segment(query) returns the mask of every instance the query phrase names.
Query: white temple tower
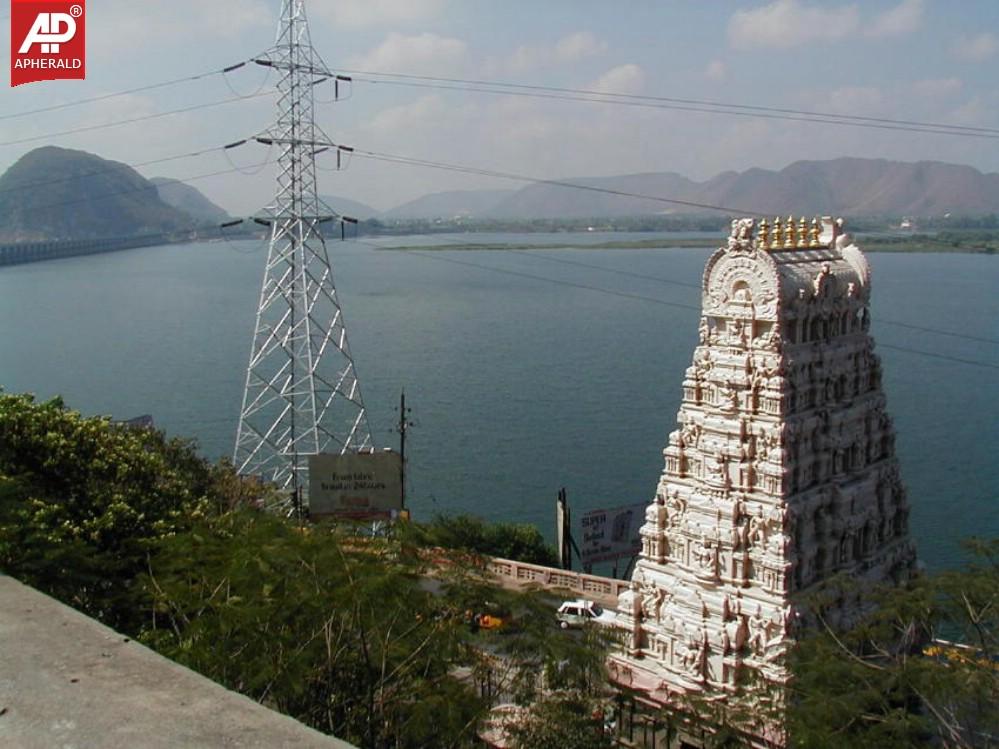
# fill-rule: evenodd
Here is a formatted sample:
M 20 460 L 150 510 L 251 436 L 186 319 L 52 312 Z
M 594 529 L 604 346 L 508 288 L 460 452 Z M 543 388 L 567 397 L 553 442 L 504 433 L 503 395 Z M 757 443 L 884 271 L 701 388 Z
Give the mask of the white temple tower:
M 698 693 L 710 697 L 734 691 L 738 672 L 747 667 L 778 683 L 786 676 L 782 659 L 805 611 L 799 603 L 838 573 L 863 582 L 904 581 L 914 570 L 915 554 L 907 532 L 908 509 L 895 455 L 893 423 L 886 412 L 879 361 L 869 334 L 871 275 L 866 259 L 837 222 L 826 218 L 810 222 L 735 220 L 729 243 L 710 258 L 704 271 L 700 340 L 685 376 L 677 429 L 669 435 L 664 471 L 641 532 L 644 547 L 633 574 L 632 590 L 621 595 L 621 621 L 628 631 L 627 651 L 611 657 L 611 678 L 655 703 L 668 704 L 672 695 Z M 830 615 L 845 624 L 861 610 L 860 600 L 839 598 Z

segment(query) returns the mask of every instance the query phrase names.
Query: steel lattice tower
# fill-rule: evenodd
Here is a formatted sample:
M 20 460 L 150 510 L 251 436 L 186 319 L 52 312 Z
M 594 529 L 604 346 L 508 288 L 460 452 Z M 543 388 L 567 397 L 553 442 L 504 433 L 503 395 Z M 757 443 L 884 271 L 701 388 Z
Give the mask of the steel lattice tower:
M 268 258 L 263 279 L 234 454 L 237 470 L 294 491 L 307 484 L 302 474 L 307 470 L 307 455 L 323 452 L 345 453 L 371 447 L 370 430 L 346 335 L 346 330 L 321 225 L 343 219 L 318 199 L 315 157 L 318 152 L 338 148 L 315 123 L 313 91 L 317 83 L 335 77 L 312 46 L 303 0 L 283 0 L 276 45 L 259 63 L 272 67 L 280 74 L 277 122 L 259 141 L 279 148 L 277 193 L 264 222 L 271 226 Z

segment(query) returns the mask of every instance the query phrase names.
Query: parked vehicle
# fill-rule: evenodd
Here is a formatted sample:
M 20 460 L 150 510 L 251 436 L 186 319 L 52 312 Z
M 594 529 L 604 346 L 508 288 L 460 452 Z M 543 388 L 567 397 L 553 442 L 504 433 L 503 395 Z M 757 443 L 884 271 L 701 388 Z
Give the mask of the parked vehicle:
M 556 614 L 556 618 L 559 628 L 566 629 L 573 627 L 581 627 L 590 622 L 604 626 L 613 626 L 616 621 L 616 613 L 612 611 L 603 609 L 597 602 L 581 599 L 566 601 L 561 604 Z

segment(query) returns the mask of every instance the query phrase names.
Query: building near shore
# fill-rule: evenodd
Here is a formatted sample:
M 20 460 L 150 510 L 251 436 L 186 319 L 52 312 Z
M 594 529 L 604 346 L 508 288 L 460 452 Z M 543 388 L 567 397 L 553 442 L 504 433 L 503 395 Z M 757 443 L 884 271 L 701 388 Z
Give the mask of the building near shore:
M 699 342 L 685 376 L 677 426 L 664 450 L 665 468 L 641 530 L 642 550 L 633 573 L 631 589 L 620 595 L 620 621 L 626 632 L 625 648 L 610 659 L 611 678 L 651 714 L 691 696 L 716 701 L 736 693 L 748 670 L 776 685 L 787 680 L 785 656 L 799 629 L 810 624 L 805 600 L 822 591 L 832 577 L 842 575 L 865 584 L 902 582 L 912 574 L 917 560 L 907 531 L 908 507 L 895 453 L 895 436 L 882 388 L 880 364 L 869 332 L 871 281 L 870 266 L 839 220 L 734 220 L 729 241 L 708 260 L 703 277 Z M 825 615 L 845 627 L 864 610 L 860 594 L 837 594 Z M 633 745 L 682 745 L 680 737 L 644 727 L 644 740 L 629 726 Z

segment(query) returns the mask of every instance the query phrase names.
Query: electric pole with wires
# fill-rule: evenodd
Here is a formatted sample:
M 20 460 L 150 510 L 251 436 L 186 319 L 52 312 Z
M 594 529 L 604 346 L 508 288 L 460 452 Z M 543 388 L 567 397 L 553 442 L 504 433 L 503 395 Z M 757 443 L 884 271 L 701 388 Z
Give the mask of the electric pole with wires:
M 368 420 L 347 339 L 343 314 L 336 292 L 323 226 L 354 221 L 331 210 L 318 198 L 315 156 L 323 151 L 350 151 L 332 142 L 314 120 L 314 89 L 319 83 L 338 80 L 312 46 L 304 0 L 283 0 L 276 45 L 255 62 L 278 72 L 278 121 L 256 140 L 278 150 L 277 192 L 273 202 L 256 221 L 270 227 L 269 251 L 263 279 L 233 459 L 240 474 L 257 476 L 282 488 L 292 510 L 300 513 L 309 455 L 323 453 L 344 454 L 372 449 Z

